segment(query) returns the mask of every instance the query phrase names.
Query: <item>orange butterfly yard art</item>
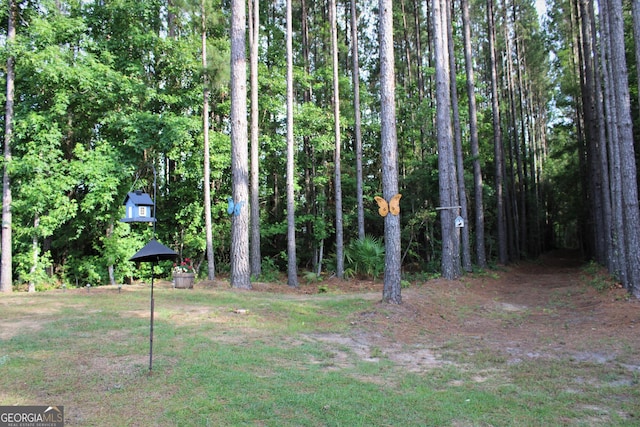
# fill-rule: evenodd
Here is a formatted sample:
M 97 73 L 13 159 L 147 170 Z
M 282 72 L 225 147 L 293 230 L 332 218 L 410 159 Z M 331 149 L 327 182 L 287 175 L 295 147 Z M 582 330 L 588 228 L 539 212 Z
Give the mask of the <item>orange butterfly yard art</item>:
M 399 192 L 391 198 L 389 202 L 388 202 L 383 198 L 379 196 L 375 196 L 374 198 L 377 203 L 379 207 L 378 212 L 382 217 L 386 217 L 389 212 L 393 215 L 398 215 L 400 212 L 400 208 L 399 201 L 402 196 Z

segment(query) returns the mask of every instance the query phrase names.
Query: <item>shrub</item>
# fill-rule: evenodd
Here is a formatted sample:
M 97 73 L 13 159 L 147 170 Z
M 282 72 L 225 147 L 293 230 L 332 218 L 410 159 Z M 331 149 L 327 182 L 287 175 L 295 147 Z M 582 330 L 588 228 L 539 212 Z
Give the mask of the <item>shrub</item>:
M 385 258 L 385 250 L 384 246 L 380 240 L 372 236 L 366 236 L 362 239 L 352 240 L 345 250 L 345 271 L 350 270 L 356 275 L 368 276 L 376 278 L 384 272 Z

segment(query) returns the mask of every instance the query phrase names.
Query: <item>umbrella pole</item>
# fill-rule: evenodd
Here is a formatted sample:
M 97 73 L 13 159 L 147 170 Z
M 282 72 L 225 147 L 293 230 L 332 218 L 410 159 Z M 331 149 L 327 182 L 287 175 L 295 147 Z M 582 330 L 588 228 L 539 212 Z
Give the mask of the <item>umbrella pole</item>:
M 150 339 L 149 362 L 149 375 L 153 374 L 152 373 L 153 339 L 154 315 L 154 297 L 153 293 L 154 289 L 154 273 L 156 262 L 155 264 L 155 260 L 152 264 L 151 287 L 150 310 Z

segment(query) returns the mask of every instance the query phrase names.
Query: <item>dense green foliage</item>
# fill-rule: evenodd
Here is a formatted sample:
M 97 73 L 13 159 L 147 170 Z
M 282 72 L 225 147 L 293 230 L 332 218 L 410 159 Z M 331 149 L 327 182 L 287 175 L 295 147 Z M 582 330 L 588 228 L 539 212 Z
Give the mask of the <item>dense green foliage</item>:
M 140 188 L 153 195 L 154 172 L 157 176 L 157 198 L 158 236 L 185 256 L 201 260 L 205 245 L 202 233 L 202 147 L 200 62 L 196 35 L 182 27 L 188 37 L 166 37 L 165 4 L 155 1 L 123 2 L 40 2 L 36 5 L 22 4 L 16 51 L 17 98 L 15 119 L 14 160 L 11 166 L 14 193 L 15 275 L 18 283 L 33 279 L 101 284 L 108 283 L 107 266 L 114 266 L 116 282 L 134 276 L 135 268 L 127 259 L 151 237 L 151 228 L 143 224 L 124 224 L 118 221 L 123 215 L 122 203 L 127 192 Z M 220 120 L 210 139 L 216 154 L 212 161 L 212 175 L 223 189 L 229 162 L 228 140 Z M 224 20 L 212 29 L 211 52 L 216 59 L 214 85 L 223 89 L 228 52 L 224 35 Z M 38 269 L 33 273 L 33 238 L 38 240 Z M 222 237 L 229 226 L 223 221 L 216 221 L 216 233 Z M 213 110 L 216 115 L 224 117 L 227 103 L 219 102 Z M 219 195 L 216 216 L 223 218 L 223 196 Z M 223 101 L 224 89 L 214 92 Z M 188 28 L 189 19 L 180 24 Z M 48 271 L 49 280 L 40 274 Z
M 157 237 L 184 257 L 195 260 L 200 272 L 206 271 L 202 186 L 211 185 L 216 269 L 228 270 L 231 222 L 226 212 L 226 201 L 231 192 L 228 83 L 229 75 L 228 4 L 214 0 L 206 0 L 208 69 L 201 69 L 200 2 L 155 0 L 79 1 L 20 1 L 16 45 L 2 48 L 0 64 L 11 54 L 16 56 L 16 96 L 13 162 L 9 165 L 13 189 L 14 283 L 109 283 L 109 266 L 117 283 L 148 274 L 148 267 L 138 268 L 127 259 L 151 237 L 150 225 L 121 223 L 125 193 L 140 188 L 157 197 Z M 536 255 L 554 245 L 577 246 L 582 194 L 571 190 L 578 172 L 575 126 L 571 116 L 578 84 L 571 65 L 570 39 L 563 31 L 561 1 L 548 21 L 549 33 L 542 32 L 533 1 L 513 0 L 499 7 L 497 41 L 504 62 L 519 66 L 518 86 L 501 92 L 505 140 L 511 260 Z M 424 20 L 425 4 L 395 4 L 397 100 L 403 262 L 424 270 L 437 270 L 441 238 L 435 208 L 439 206 L 431 23 Z M 296 217 L 299 268 L 316 271 L 317 265 L 334 254 L 333 131 L 329 30 L 324 2 L 305 2 L 309 39 L 302 37 L 300 2 L 294 2 L 294 35 L 296 102 Z M 268 265 L 284 268 L 286 259 L 285 164 L 285 92 L 284 9 L 280 3 L 262 3 L 259 84 L 260 134 L 260 193 L 262 253 Z M 366 232 L 377 245 L 383 234 L 383 224 L 372 197 L 381 193 L 377 42 L 375 1 L 358 2 L 365 209 Z M 356 274 L 380 275 L 379 263 L 354 257 L 362 249 L 357 241 L 356 178 L 349 42 L 349 8 L 341 4 L 339 16 L 341 122 L 342 126 L 342 182 L 345 240 Z M 495 258 L 496 204 L 485 2 L 471 2 L 480 140 L 480 159 L 483 169 L 488 255 Z M 467 105 L 459 16 L 452 16 L 467 188 L 472 188 L 471 159 L 468 146 Z M 202 75 L 208 73 L 211 90 L 211 183 L 203 183 Z M 553 45 L 555 73 L 550 75 L 547 53 Z M 7 9 L 0 10 L 0 31 L 6 31 Z M 517 73 L 499 69 L 504 84 Z M 171 264 L 160 266 L 158 273 L 169 275 Z M 472 211 L 466 224 L 473 231 Z M 520 99 L 519 106 L 510 105 L 509 99 Z M 517 34 L 518 47 L 508 34 Z

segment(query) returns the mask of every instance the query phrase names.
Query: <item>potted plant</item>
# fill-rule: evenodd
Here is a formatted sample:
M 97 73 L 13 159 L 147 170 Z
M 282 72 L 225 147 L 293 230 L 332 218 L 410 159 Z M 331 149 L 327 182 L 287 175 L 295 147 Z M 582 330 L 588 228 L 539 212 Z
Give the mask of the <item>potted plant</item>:
M 173 280 L 175 288 L 186 289 L 193 289 L 196 273 L 196 271 L 190 258 L 186 258 L 179 264 L 175 263 L 173 270 Z

